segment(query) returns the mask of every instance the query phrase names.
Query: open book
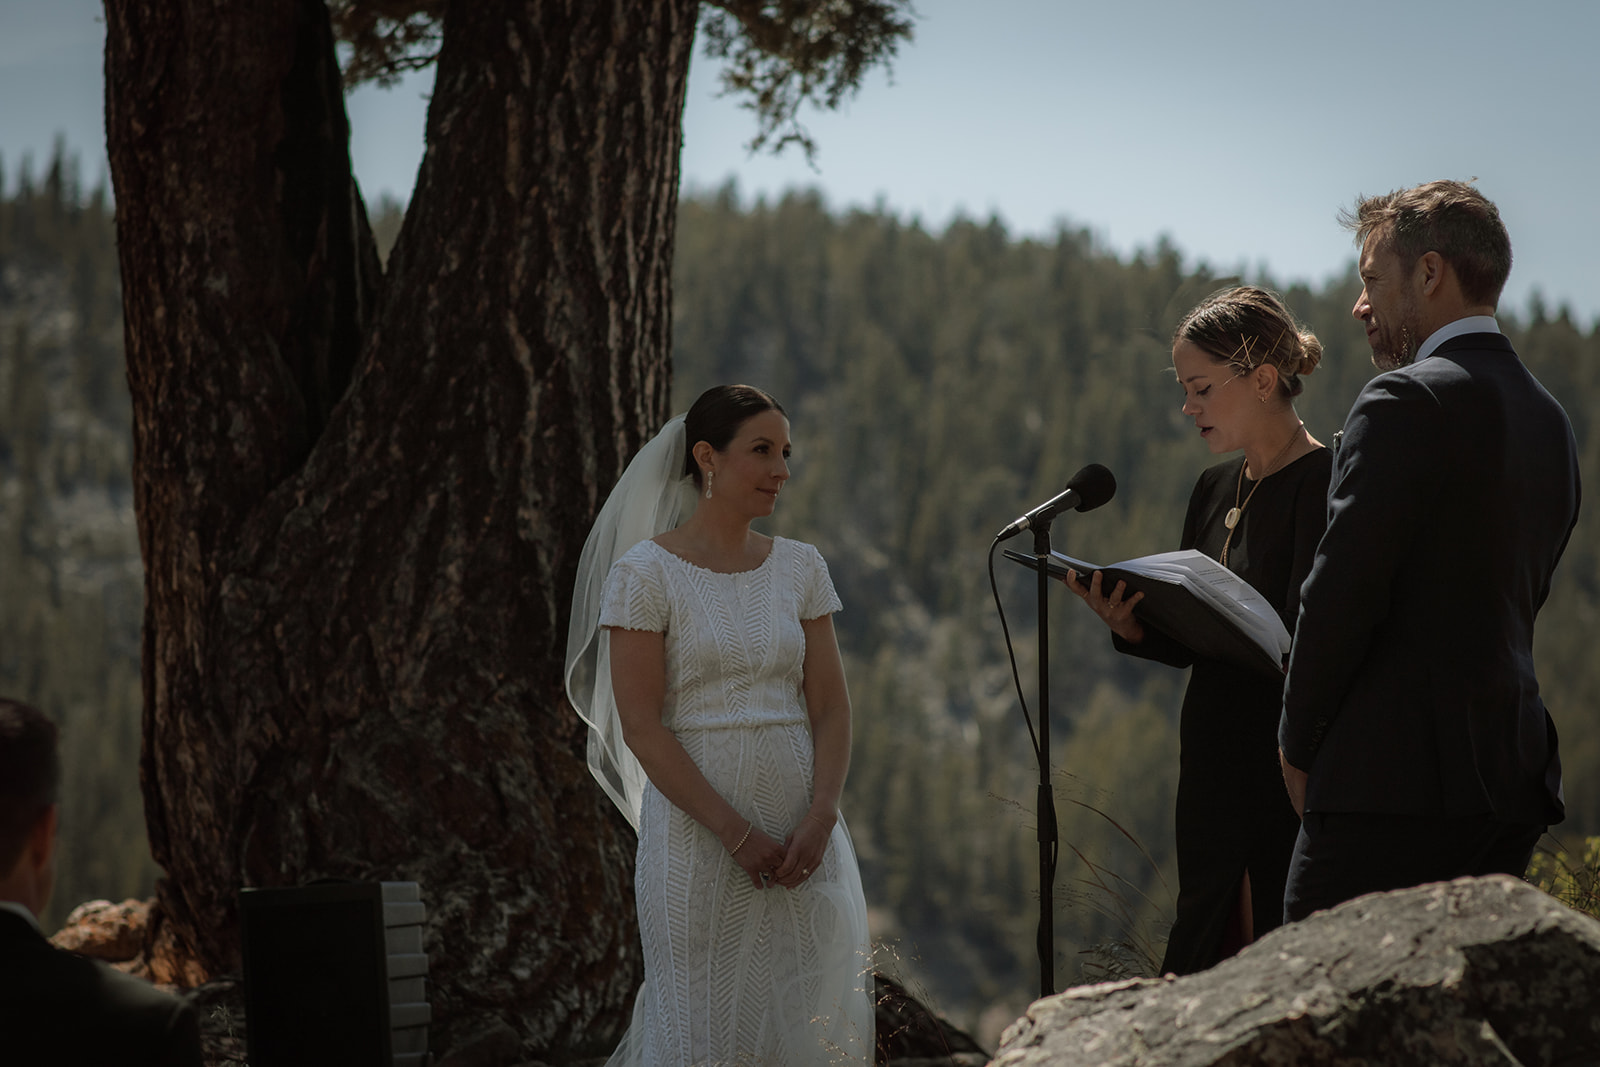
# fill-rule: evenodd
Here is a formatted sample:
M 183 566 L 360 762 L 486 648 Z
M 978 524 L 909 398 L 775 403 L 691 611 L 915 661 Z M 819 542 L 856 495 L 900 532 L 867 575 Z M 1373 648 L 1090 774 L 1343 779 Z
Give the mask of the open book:
M 1166 634 L 1201 657 L 1219 659 L 1273 675 L 1281 675 L 1292 639 L 1277 612 L 1258 591 L 1219 562 L 1196 550 L 1185 550 L 1136 558 L 1109 566 L 1099 566 L 1053 551 L 1047 564 L 1050 575 L 1064 578 L 1071 568 L 1086 585 L 1096 570 L 1102 573 L 1102 590 L 1109 594 L 1119 580 L 1127 584 L 1127 596 L 1137 591 L 1146 594 L 1133 613 L 1143 624 Z M 1006 556 L 1032 569 L 1036 557 L 1006 549 Z

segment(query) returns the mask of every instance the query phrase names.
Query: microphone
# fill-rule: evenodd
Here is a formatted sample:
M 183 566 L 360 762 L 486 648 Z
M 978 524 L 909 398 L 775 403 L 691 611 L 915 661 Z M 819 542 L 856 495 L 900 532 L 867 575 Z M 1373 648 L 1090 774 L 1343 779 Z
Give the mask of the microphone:
M 1063 491 L 1010 523 L 996 536 L 996 542 L 1007 539 L 1025 530 L 1050 521 L 1059 513 L 1070 508 L 1085 512 L 1103 505 L 1113 497 L 1116 487 L 1115 478 L 1107 468 L 1097 463 L 1092 463 L 1082 468 L 1070 478 Z

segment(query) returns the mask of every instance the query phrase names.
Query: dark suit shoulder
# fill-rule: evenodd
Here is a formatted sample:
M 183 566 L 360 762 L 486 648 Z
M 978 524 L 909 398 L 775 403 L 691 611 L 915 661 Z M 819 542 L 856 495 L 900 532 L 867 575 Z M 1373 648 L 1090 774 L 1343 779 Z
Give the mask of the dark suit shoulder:
M 1376 377 L 1374 383 L 1394 376 L 1425 388 L 1435 402 L 1452 410 L 1452 421 L 1474 436 L 1482 433 L 1485 420 L 1502 420 L 1518 423 L 1520 435 L 1527 426 L 1540 424 L 1558 428 L 1571 437 L 1570 419 L 1562 406 L 1519 358 L 1509 340 L 1498 334 L 1468 334 L 1448 340 L 1428 357 L 1400 370 Z
M 1428 356 L 1398 370 L 1377 376 L 1375 382 L 1393 377 L 1413 381 L 1436 391 L 1465 390 L 1508 390 L 1517 396 L 1529 393 L 1549 395 L 1520 358 L 1509 340 L 1499 333 L 1463 335 L 1449 339 Z
M 1431 442 L 1452 423 L 1449 395 L 1471 377 L 1453 362 L 1430 359 L 1376 375 L 1363 386 L 1347 415 L 1334 467 L 1347 470 L 1357 460 L 1383 454 L 1390 461 L 1399 454 L 1415 459 L 1417 452 L 1434 453 L 1434 448 L 1417 449 L 1418 442 Z
M 1441 343 L 1429 357 L 1454 353 L 1477 352 L 1516 355 L 1515 348 L 1504 334 L 1493 332 L 1482 332 L 1457 335 Z M 1418 361 L 1412 366 L 1421 366 L 1427 363 L 1427 359 Z
M 1431 357 L 1403 367 L 1378 374 L 1369 380 L 1358 395 L 1356 404 L 1384 398 L 1396 400 L 1420 399 L 1425 396 L 1432 397 L 1437 388 L 1453 377 L 1460 377 L 1463 372 L 1459 366 L 1448 359 Z
M 0 955 L 7 963 L 0 971 L 0 1033 L 7 1034 L 9 1048 L 32 1050 L 33 1057 L 18 1062 L 60 1065 L 116 1063 L 120 1065 L 200 1065 L 201 1061 L 197 1019 L 190 1003 L 98 961 L 56 948 L 17 917 L 0 916 Z

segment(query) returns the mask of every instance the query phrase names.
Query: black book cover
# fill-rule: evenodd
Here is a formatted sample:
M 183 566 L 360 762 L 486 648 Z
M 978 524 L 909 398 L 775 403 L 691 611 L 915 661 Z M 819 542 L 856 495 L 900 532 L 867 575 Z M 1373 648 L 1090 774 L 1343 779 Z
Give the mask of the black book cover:
M 1129 593 L 1142 592 L 1145 598 L 1133 609 L 1141 623 L 1159 631 L 1186 647 L 1199 657 L 1221 660 L 1265 675 L 1282 678 L 1283 664 L 1257 644 L 1228 614 L 1201 599 L 1176 580 L 1128 571 L 1115 566 L 1099 567 L 1079 561 L 1071 562 L 1053 557 L 1047 561 L 1050 576 L 1065 579 L 1069 568 L 1077 570 L 1083 583 L 1087 584 L 1096 569 L 1102 573 L 1102 589 L 1109 592 L 1120 581 L 1125 582 Z M 1005 556 L 1032 570 L 1036 567 L 1036 556 L 1006 549 Z

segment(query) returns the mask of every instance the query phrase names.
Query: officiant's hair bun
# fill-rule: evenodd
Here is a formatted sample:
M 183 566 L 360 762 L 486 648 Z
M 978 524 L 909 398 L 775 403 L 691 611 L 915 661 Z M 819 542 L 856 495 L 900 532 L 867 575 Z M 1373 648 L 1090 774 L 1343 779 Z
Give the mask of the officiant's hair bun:
M 1302 376 L 1312 373 L 1320 363 L 1323 347 L 1317 337 L 1297 321 L 1275 292 L 1249 285 L 1225 288 L 1208 296 L 1184 317 L 1174 333 L 1173 344 L 1185 341 L 1196 345 L 1216 360 L 1231 365 L 1237 373 L 1247 373 L 1263 365 L 1273 366 L 1279 374 L 1279 390 L 1289 399 L 1303 392 Z
M 781 404 L 764 390 L 748 385 L 736 384 L 715 386 L 702 393 L 689 410 L 685 418 L 686 440 L 684 474 L 692 476 L 697 486 L 701 484 L 701 473 L 693 454 L 694 445 L 705 440 L 717 451 L 724 451 L 742 426 L 749 418 L 771 410 L 787 415 Z

